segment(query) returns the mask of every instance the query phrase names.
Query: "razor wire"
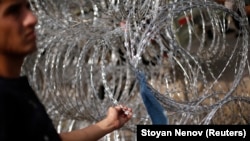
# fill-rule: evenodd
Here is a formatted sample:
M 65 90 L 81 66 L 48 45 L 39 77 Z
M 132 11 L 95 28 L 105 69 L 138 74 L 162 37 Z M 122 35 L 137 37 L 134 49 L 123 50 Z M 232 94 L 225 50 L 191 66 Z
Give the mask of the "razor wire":
M 234 0 L 240 10 L 240 14 L 210 0 L 168 0 L 164 1 L 156 0 L 128 0 L 124 1 L 114 0 L 76 0 L 72 1 L 62 0 L 58 1 L 42 0 L 30 0 L 31 6 L 40 21 L 37 26 L 38 42 L 38 50 L 26 59 L 23 68 L 23 73 L 28 75 L 30 82 L 40 98 L 46 106 L 49 113 L 60 131 L 65 130 L 71 130 L 78 127 L 79 122 L 84 126 L 102 119 L 108 107 L 113 105 L 124 104 L 133 108 L 133 117 L 125 127 L 132 137 L 128 136 L 127 131 L 119 130 L 106 136 L 103 140 L 120 140 L 127 138 L 134 140 L 134 133 L 137 124 L 151 124 L 140 96 L 138 84 L 134 71 L 142 71 L 146 74 L 149 85 L 156 91 L 155 96 L 164 107 L 168 114 L 170 124 L 245 124 L 249 123 L 250 94 L 247 85 L 249 81 L 248 43 L 249 37 L 249 26 L 244 9 L 244 1 Z M 236 37 L 232 34 L 225 33 L 230 23 L 225 19 L 229 17 L 236 19 L 242 25 L 239 30 L 241 36 Z

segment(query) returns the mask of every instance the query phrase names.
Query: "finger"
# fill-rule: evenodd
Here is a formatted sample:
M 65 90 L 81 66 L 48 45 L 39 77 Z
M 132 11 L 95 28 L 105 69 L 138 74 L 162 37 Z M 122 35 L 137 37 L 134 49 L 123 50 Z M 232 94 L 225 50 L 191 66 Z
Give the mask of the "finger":
M 132 113 L 132 109 L 127 107 L 123 105 L 118 105 L 114 107 L 116 108 L 115 109 L 119 112 L 124 112 L 121 114 L 126 114 L 123 116 L 127 116 L 130 115 L 131 117 Z
M 125 108 L 123 108 L 124 114 L 128 116 L 128 115 L 132 115 L 132 109 L 127 107 Z
M 116 105 L 118 106 L 113 107 L 118 111 L 122 110 L 122 106 L 120 105 Z

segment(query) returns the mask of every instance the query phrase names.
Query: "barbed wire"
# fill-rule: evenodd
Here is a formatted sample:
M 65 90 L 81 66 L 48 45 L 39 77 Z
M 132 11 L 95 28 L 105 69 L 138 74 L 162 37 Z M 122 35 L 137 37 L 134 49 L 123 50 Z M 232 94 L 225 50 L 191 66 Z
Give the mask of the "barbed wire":
M 84 121 L 84 125 L 95 122 L 105 116 L 106 109 L 112 105 L 125 104 L 133 108 L 134 116 L 124 128 L 132 132 L 132 140 L 137 124 L 147 124 L 151 123 L 139 94 L 139 89 L 134 70 L 140 70 L 146 74 L 149 86 L 156 91 L 155 96 L 160 102 L 168 113 L 170 124 L 243 124 L 250 123 L 249 118 L 250 95 L 247 84 L 250 80 L 249 75 L 248 53 L 249 27 L 242 1 L 235 1 L 240 10 L 240 14 L 210 0 L 203 0 L 182 1 L 176 0 L 170 1 L 129 0 L 125 1 L 107 0 L 79 0 L 71 1 L 63 0 L 57 1 L 41 0 L 30 0 L 31 6 L 40 20 L 37 26 L 38 36 L 38 51 L 27 58 L 23 67 L 23 73 L 27 74 L 32 85 L 47 108 L 59 131 L 77 128 L 77 123 Z M 242 35 L 237 37 L 231 33 L 227 33 L 227 29 L 232 23 L 227 22 L 228 17 L 234 18 L 242 26 L 238 31 Z M 110 139 L 119 140 L 114 134 L 119 135 L 121 139 L 126 137 L 127 133 L 121 130 L 106 136 L 104 140 Z M 67 119 L 69 123 L 63 123 Z

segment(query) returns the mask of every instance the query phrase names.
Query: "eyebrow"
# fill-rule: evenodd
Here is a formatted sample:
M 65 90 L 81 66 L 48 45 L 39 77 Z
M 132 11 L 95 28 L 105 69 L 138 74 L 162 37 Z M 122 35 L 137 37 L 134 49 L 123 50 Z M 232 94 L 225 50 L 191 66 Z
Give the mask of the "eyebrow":
M 17 2 L 12 2 L 7 5 L 5 10 L 4 13 L 4 14 L 8 14 L 15 10 L 17 10 L 21 7 L 22 3 L 22 1 L 15 1 Z

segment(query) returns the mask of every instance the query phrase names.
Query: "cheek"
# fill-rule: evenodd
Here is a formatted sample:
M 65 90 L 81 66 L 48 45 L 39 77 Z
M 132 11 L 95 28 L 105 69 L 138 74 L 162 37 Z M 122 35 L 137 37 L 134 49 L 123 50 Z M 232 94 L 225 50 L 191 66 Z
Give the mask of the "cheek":
M 18 33 L 16 29 L 9 29 L 9 31 L 6 27 L 6 29 L 2 29 L 0 35 L 0 42 L 1 52 L 6 52 L 10 53 L 19 50 L 17 49 L 24 44 L 22 42 L 22 38 L 21 34 Z
M 8 47 L 9 49 L 10 43 L 10 39 L 9 38 L 11 33 L 7 32 L 7 30 L 6 30 L 2 28 L 1 27 L 0 39 L 0 43 L 1 51 L 6 50 Z
M 25 33 L 24 28 L 23 28 L 17 24 L 12 22 L 10 23 L 6 22 L 4 23 L 0 23 L 0 51 L 8 54 L 15 54 L 24 55 L 28 54 L 36 49 L 36 45 L 34 40 L 34 42 L 30 42 L 27 40 L 26 39 L 24 35 Z

